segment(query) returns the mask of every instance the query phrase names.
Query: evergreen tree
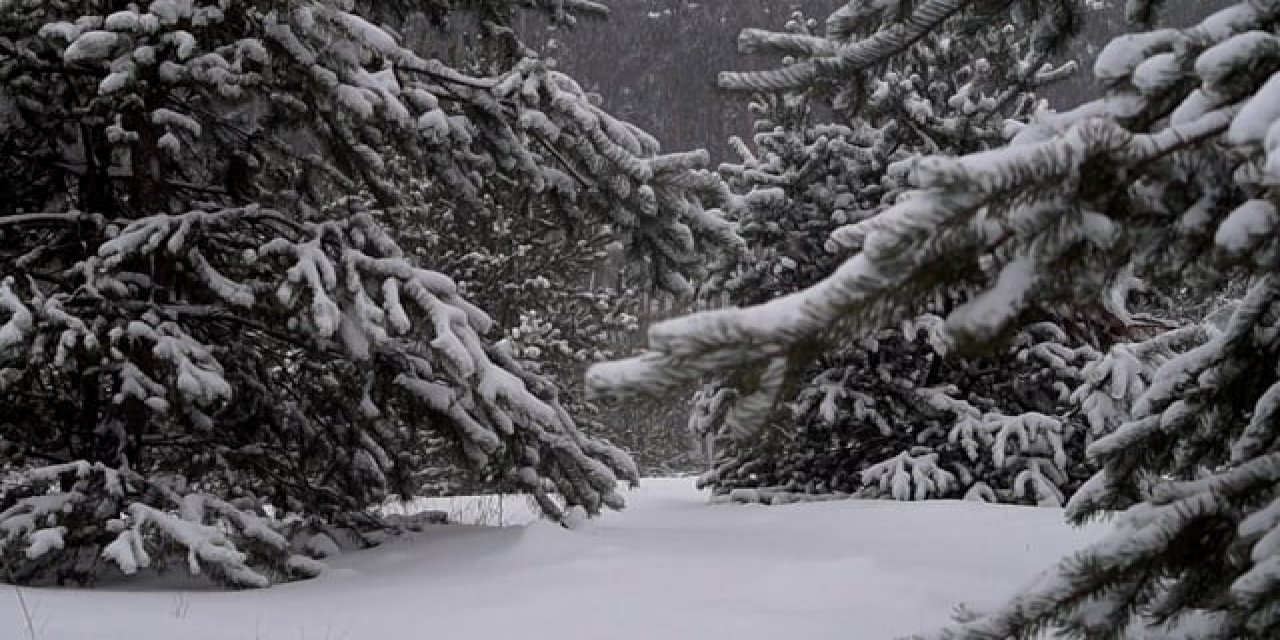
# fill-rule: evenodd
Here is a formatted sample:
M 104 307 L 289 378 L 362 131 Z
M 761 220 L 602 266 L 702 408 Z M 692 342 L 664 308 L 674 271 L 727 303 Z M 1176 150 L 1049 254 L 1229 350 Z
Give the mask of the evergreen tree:
M 919 190 L 876 217 L 836 232 L 856 253 L 825 280 L 798 294 L 751 308 L 696 315 L 653 328 L 650 338 L 656 352 L 632 363 L 597 370 L 593 382 L 655 388 L 727 367 L 770 371 L 769 358 L 797 357 L 794 346 L 836 324 L 859 336 L 924 308 L 940 288 L 963 283 L 969 292 L 945 317 L 943 336 L 957 348 L 971 348 L 998 339 L 1047 304 L 1062 301 L 1103 303 L 1113 285 L 1135 273 L 1157 286 L 1209 288 L 1235 275 L 1248 280 L 1248 291 L 1219 331 L 1159 365 L 1117 429 L 1088 449 L 1102 469 L 1075 495 L 1066 512 L 1075 522 L 1120 511 L 1109 535 L 1062 562 L 1005 606 L 938 634 L 948 638 L 1032 637 L 1050 626 L 1078 638 L 1130 638 L 1140 625 L 1187 623 L 1186 638 L 1271 638 L 1280 633 L 1280 580 L 1275 557 L 1280 531 L 1280 454 L 1277 450 L 1277 300 L 1277 133 L 1280 129 L 1280 3 L 1266 1 L 1239 2 L 1186 27 L 1152 27 L 1159 3 L 1136 0 L 1126 6 L 1133 32 L 1115 39 L 1098 55 L 1093 71 L 1106 95 L 1066 113 L 1041 113 L 1005 147 L 962 157 L 929 157 L 913 164 L 911 178 Z M 893 56 L 923 34 L 989 5 L 962 0 L 930 0 L 891 19 L 871 36 L 834 51 L 822 50 L 798 70 L 763 73 L 765 83 L 810 82 L 827 72 L 860 73 Z M 1049 3 L 1014 2 L 1007 7 L 1029 10 Z
M 438 269 L 431 252 L 409 257 L 384 224 L 427 215 L 432 201 L 449 202 L 458 217 L 484 216 L 497 194 L 532 194 L 554 204 L 566 220 L 607 221 L 621 240 L 646 257 L 658 282 L 669 291 L 686 292 L 707 244 L 731 244 L 732 232 L 707 205 L 724 191 L 699 154 L 660 155 L 655 140 L 594 106 L 573 81 L 521 47 L 507 25 L 511 2 L 467 2 L 472 20 L 458 20 L 452 3 L 290 1 L 0 2 L 0 382 L 0 450 L 12 471 L 0 489 L 0 556 L 9 581 L 90 579 L 106 566 L 128 573 L 178 563 L 234 586 L 264 586 L 274 579 L 315 574 L 317 565 L 291 553 L 290 527 L 329 525 L 380 527 L 374 508 L 389 495 L 418 496 L 439 459 L 458 458 L 531 494 L 548 517 L 623 506 L 616 479 L 636 480 L 635 466 L 622 451 L 581 434 L 550 383 L 488 337 L 495 322 Z M 467 73 L 409 48 L 383 20 L 403 20 L 418 9 L 450 25 L 473 25 L 517 52 L 484 73 Z M 590 1 L 531 1 L 560 19 L 602 9 Z
M 664 307 L 687 308 L 689 291 L 670 291 L 655 287 L 655 264 L 643 246 L 626 244 L 627 237 L 610 218 L 579 216 L 553 193 L 488 193 L 484 209 L 459 215 L 456 204 L 427 188 L 413 194 L 423 204 L 389 220 L 405 250 L 426 257 L 455 280 L 461 293 L 489 313 L 503 330 L 506 343 L 523 366 L 555 382 L 559 399 L 585 433 L 604 438 L 630 453 L 643 474 L 687 467 L 691 444 L 679 422 L 683 406 L 665 405 L 657 411 L 648 401 L 602 405 L 583 401 L 582 378 L 588 364 L 635 353 L 640 324 Z M 406 22 L 410 40 L 430 50 L 440 49 L 439 40 L 449 40 L 448 56 L 470 74 L 495 74 L 526 55 L 524 45 L 509 32 L 485 28 L 460 33 L 414 16 Z M 475 477 L 458 464 L 451 467 L 458 481 L 448 491 L 512 491 L 513 487 Z M 536 43 L 539 29 L 556 16 L 536 13 L 515 16 Z M 548 29 L 546 33 L 591 38 L 586 32 L 606 35 L 619 29 L 612 14 L 609 21 L 570 33 Z M 710 261 L 731 257 L 735 250 L 699 257 Z
M 930 337 L 936 316 L 915 318 L 909 328 L 880 331 L 861 340 L 838 341 L 789 373 L 790 385 L 766 419 L 751 426 L 718 409 L 733 392 L 733 381 L 704 388 L 694 415 L 694 430 L 715 437 L 719 459 L 702 481 L 722 494 L 745 487 L 764 490 L 735 492 L 737 499 L 792 499 L 795 493 L 851 493 L 907 499 L 967 496 L 980 499 L 1060 504 L 1088 475 L 1081 452 L 1093 435 L 1071 412 L 1070 391 L 1080 380 L 1080 365 L 1100 355 L 1090 344 L 1112 340 L 1089 321 L 1073 324 L 1056 312 L 1045 320 L 1060 320 L 1078 334 L 1072 337 L 1049 321 L 1019 337 L 1017 346 L 978 360 L 944 359 L 945 345 Z M 1074 65 L 1051 66 L 1015 26 L 996 23 L 925 35 L 906 56 L 891 61 L 871 80 L 829 81 L 760 97 L 751 106 L 758 118 L 752 146 L 735 141 L 744 162 L 721 167 L 733 189 L 742 195 L 739 230 L 754 250 L 710 291 L 725 294 L 731 304 L 755 304 L 811 286 L 839 265 L 842 246 L 828 240 L 834 229 L 875 216 L 906 192 L 906 162 L 922 154 L 971 152 L 1001 144 L 1030 114 L 1037 100 L 1032 89 L 1065 76 Z M 747 50 L 789 47 L 791 37 L 813 42 L 816 23 L 796 14 L 785 33 L 746 32 L 742 40 Z M 824 42 L 844 43 L 857 34 L 830 20 Z M 751 77 L 731 76 L 726 85 L 740 88 L 769 87 Z M 945 291 L 938 311 L 959 292 Z
M 557 399 L 585 433 L 606 437 L 635 455 L 650 454 L 625 437 L 631 420 L 620 420 L 611 407 L 604 409 L 583 399 L 582 376 L 589 364 L 631 354 L 646 298 L 641 289 L 650 284 L 644 262 L 627 256 L 608 221 L 577 219 L 537 197 L 497 200 L 487 196 L 484 210 L 462 212 L 453 204 L 426 191 L 415 194 L 424 204 L 393 215 L 388 221 L 406 252 L 438 266 L 456 282 L 460 293 L 488 312 L 502 332 L 501 347 L 525 369 L 552 382 Z M 470 493 L 519 490 L 503 478 L 478 478 L 461 464 L 453 464 L 449 491 Z M 434 467 L 431 472 L 439 477 L 442 470 Z

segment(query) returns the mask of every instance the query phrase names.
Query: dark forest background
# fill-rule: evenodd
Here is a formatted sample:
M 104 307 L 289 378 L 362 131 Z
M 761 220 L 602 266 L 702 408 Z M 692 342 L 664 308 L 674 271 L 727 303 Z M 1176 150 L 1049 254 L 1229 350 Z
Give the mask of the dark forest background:
M 777 60 L 737 53 L 737 33 L 748 27 L 780 30 L 795 10 L 822 22 L 843 0 L 607 0 L 611 15 L 605 20 L 583 20 L 576 28 L 548 27 L 540 16 L 525 14 L 519 28 L 527 42 L 550 57 L 587 89 L 599 94 L 606 109 L 654 134 L 670 150 L 706 147 L 715 161 L 735 160 L 726 140 L 733 135 L 749 137 L 750 121 L 742 96 L 727 93 L 714 86 L 718 71 L 767 68 L 778 64 Z M 1061 58 L 1077 60 L 1087 70 L 1101 45 L 1123 30 L 1123 0 L 1090 0 L 1083 27 L 1084 38 Z M 1096 94 L 1089 73 L 1077 72 L 1073 77 L 1045 90 L 1045 95 L 1059 110 L 1075 105 Z M 1161 22 L 1171 25 L 1186 25 L 1225 5 L 1225 0 L 1205 0 L 1173 4 L 1167 8 Z

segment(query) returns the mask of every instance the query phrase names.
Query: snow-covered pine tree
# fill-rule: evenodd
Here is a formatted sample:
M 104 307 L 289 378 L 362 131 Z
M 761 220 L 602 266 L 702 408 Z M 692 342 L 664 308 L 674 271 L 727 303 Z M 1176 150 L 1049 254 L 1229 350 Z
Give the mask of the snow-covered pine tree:
M 407 256 L 382 223 L 422 205 L 405 191 L 423 185 L 457 207 L 457 216 L 486 209 L 486 193 L 529 193 L 552 199 L 570 217 L 608 221 L 619 237 L 647 256 L 661 285 L 682 292 L 700 267 L 703 245 L 732 243 L 731 231 L 705 204 L 724 192 L 700 154 L 660 155 L 655 140 L 593 106 L 573 81 L 530 54 L 488 74 L 468 74 L 414 51 L 374 16 L 398 19 L 420 8 L 448 20 L 453 3 L 185 0 L 58 2 L 0 1 L 0 388 L 0 443 L 10 470 L 0 490 L 0 554 L 7 581 L 90 579 L 106 566 L 126 572 L 180 564 L 234 586 L 264 586 L 274 579 L 313 574 L 318 567 L 291 552 L 283 524 L 379 526 L 373 508 L 390 494 L 415 495 L 441 442 L 534 496 L 547 516 L 622 506 L 616 479 L 635 480 L 635 467 L 623 452 L 580 434 L 551 385 L 486 336 L 495 323 L 424 256 Z M 486 32 L 508 38 L 509 2 L 466 3 Z M 530 2 L 561 17 L 602 8 L 587 1 Z
M 525 369 L 554 383 L 557 399 L 585 432 L 609 432 L 614 427 L 597 423 L 602 416 L 582 398 L 581 376 L 589 364 L 632 353 L 626 347 L 636 333 L 641 296 L 636 288 L 643 285 L 649 270 L 642 267 L 629 277 L 622 276 L 620 244 L 607 220 L 584 219 L 531 194 L 486 194 L 484 209 L 464 210 L 428 189 L 410 191 L 423 204 L 388 213 L 386 223 L 395 230 L 401 246 L 408 253 L 450 275 L 462 295 L 486 311 L 503 332 L 502 347 Z M 449 491 L 483 492 L 515 490 L 507 478 L 480 478 L 460 465 L 454 465 L 456 479 Z
M 1017 346 L 980 360 L 944 359 L 930 336 L 931 318 L 921 317 L 910 330 L 888 329 L 862 340 L 836 341 L 793 372 L 785 398 L 761 424 L 745 425 L 731 412 L 716 410 L 733 391 L 733 379 L 705 386 L 693 415 L 694 430 L 713 439 L 717 460 L 701 481 L 719 493 L 733 493 L 740 499 L 792 499 L 794 493 L 858 493 L 904 499 L 968 496 L 991 500 L 1061 503 L 1089 475 L 1080 458 L 1089 433 L 1070 414 L 1069 397 L 1083 361 L 1099 354 L 1084 341 L 1098 337 L 1095 330 L 1073 338 L 1049 323 L 1020 337 Z M 908 161 L 923 154 L 972 152 L 1001 144 L 1034 109 L 1036 88 L 1070 73 L 1073 65 L 1045 66 L 1035 43 L 1013 24 L 986 22 L 924 36 L 907 55 L 888 62 L 874 77 L 835 77 L 796 89 L 759 94 L 750 106 L 757 118 L 752 144 L 734 141 L 743 162 L 720 167 L 740 199 L 738 229 L 754 250 L 707 288 L 713 297 L 738 305 L 756 304 L 809 287 L 838 267 L 843 251 L 828 239 L 834 229 L 875 216 L 905 193 Z M 786 47 L 787 37 L 814 39 L 815 22 L 795 13 L 783 33 L 748 32 L 742 37 L 747 49 Z M 828 23 L 825 39 L 831 47 L 859 36 L 835 18 Z M 726 84 L 738 88 L 769 87 L 731 77 Z M 946 291 L 937 306 L 942 311 L 953 296 Z
M 733 370 L 732 386 L 738 390 L 728 419 L 751 427 L 766 417 L 793 364 L 804 364 L 826 347 L 826 336 L 846 336 L 866 327 L 895 327 L 935 307 L 945 311 L 980 283 L 966 270 L 953 268 L 942 258 L 931 264 L 939 278 L 927 286 L 900 290 L 887 283 L 883 286 L 896 296 L 886 304 L 843 303 L 858 292 L 845 284 L 844 274 L 867 259 L 864 251 L 837 266 L 836 273 L 795 292 L 746 309 L 728 308 L 675 319 L 652 327 L 648 335 L 651 352 L 630 360 L 594 367 L 588 374 L 588 388 L 601 394 L 660 393 Z M 969 120 L 932 122 L 930 88 L 923 78 L 898 77 L 899 83 L 888 84 L 866 69 L 873 65 L 912 58 L 918 44 L 949 20 L 965 25 L 967 34 L 995 22 L 1014 24 L 1020 42 L 1028 43 L 1016 65 L 1026 83 L 1057 76 L 1060 70 L 1046 63 L 1046 53 L 1073 31 L 1079 8 L 1070 0 L 1037 4 L 1014 19 L 1010 5 L 989 6 L 957 0 L 933 0 L 911 10 L 905 4 L 854 1 L 829 16 L 824 36 L 748 30 L 740 36 L 740 47 L 748 51 L 771 51 L 794 56 L 785 67 L 768 71 L 722 74 L 720 84 L 734 90 L 781 92 L 836 85 L 832 104 L 856 110 L 880 92 L 896 90 L 906 93 L 900 102 L 887 101 L 883 107 L 895 113 L 914 108 L 921 119 L 934 125 L 940 135 L 960 138 Z M 855 223 L 839 226 L 823 244 L 837 252 L 860 252 L 863 230 L 878 228 L 885 215 L 858 216 L 856 196 L 833 187 L 822 192 L 835 205 L 837 196 L 852 206 L 842 212 Z M 845 160 L 870 159 L 877 131 L 853 132 L 870 139 L 828 142 L 794 154 L 820 153 L 811 164 L 819 167 L 834 147 L 836 163 L 831 172 L 838 175 Z M 873 194 L 868 206 L 881 208 L 884 188 L 880 176 L 892 185 L 896 173 L 908 168 L 905 162 L 876 169 L 873 162 L 853 162 L 849 172 L 868 171 L 870 177 L 855 184 Z M 1000 84 L 993 96 L 969 95 L 974 107 L 982 99 L 990 110 L 1019 95 L 1024 84 Z M 862 288 L 904 275 L 892 268 L 883 273 L 858 274 Z M 941 78 L 944 103 L 960 92 L 962 87 Z M 751 196 L 785 202 L 779 191 L 760 189 Z M 893 256 L 908 254 L 905 244 L 884 247 Z M 884 126 L 901 131 L 904 122 Z M 961 94 L 956 110 L 968 101 Z M 891 155 L 892 146 L 879 151 Z M 759 176 L 762 182 L 777 178 Z
M 581 216 L 555 192 L 534 193 L 509 191 L 484 194 L 486 206 L 461 214 L 447 196 L 420 184 L 410 193 L 422 206 L 409 207 L 387 220 L 405 251 L 430 258 L 432 265 L 451 276 L 464 296 L 488 312 L 502 330 L 514 356 L 522 365 L 556 383 L 559 400 L 586 434 L 601 437 L 629 452 L 643 473 L 666 470 L 668 461 L 689 458 L 690 442 L 677 422 L 683 406 L 667 404 L 657 411 L 650 401 L 601 405 L 583 401 L 582 376 L 588 364 L 635 353 L 640 324 L 657 304 L 685 305 L 687 294 L 655 288 L 654 263 L 643 246 L 628 246 L 610 218 Z M 443 50 L 459 69 L 476 76 L 498 73 L 528 54 L 513 31 L 484 27 L 461 33 L 432 22 L 429 16 L 414 16 L 404 22 L 409 40 L 431 50 Z M 456 481 L 449 490 L 473 492 L 510 489 L 497 478 L 478 478 L 458 465 L 451 465 Z M 538 20 L 546 16 L 515 16 Z M 484 18 L 470 14 L 470 21 Z
M 939 353 L 928 340 L 897 330 L 880 332 L 876 337 L 834 347 L 819 355 L 794 399 L 784 403 L 759 430 L 737 437 L 725 432 L 718 441 L 721 456 L 702 482 L 735 500 L 785 502 L 828 494 L 849 494 L 907 500 L 962 497 L 975 500 L 1060 505 L 1089 476 L 1082 451 L 1093 436 L 1071 403 L 1071 386 L 1082 378 L 1082 364 L 1097 354 L 1091 347 L 1066 348 L 1067 336 L 1055 325 L 1046 322 L 1025 333 L 1010 352 L 982 359 L 953 359 Z M 705 407 L 698 417 L 713 413 Z
M 1089 448 L 1103 468 L 1074 496 L 1067 513 L 1077 521 L 1120 511 L 1109 535 L 1062 562 L 1003 607 L 938 634 L 946 638 L 1028 638 L 1051 626 L 1078 638 L 1130 638 L 1142 625 L 1187 623 L 1184 634 L 1165 626 L 1164 637 L 1271 638 L 1280 633 L 1280 461 L 1276 357 L 1280 352 L 1276 187 L 1280 180 L 1280 2 L 1261 0 L 1234 3 L 1190 26 L 1155 28 L 1158 3 L 1136 0 L 1126 7 L 1134 32 L 1114 39 L 1098 56 L 1093 71 L 1106 96 L 1065 113 L 1041 113 L 1007 147 L 958 158 L 932 157 L 914 163 L 911 180 L 921 189 L 879 216 L 836 233 L 856 254 L 827 279 L 803 292 L 749 309 L 716 311 L 667 323 L 650 332 L 654 355 L 596 371 L 595 383 L 659 388 L 702 372 L 756 363 L 755 371 L 780 369 L 767 361 L 793 356 L 795 345 L 835 324 L 854 335 L 869 333 L 925 306 L 938 288 L 965 282 L 972 292 L 945 317 L 944 336 L 959 349 L 989 343 L 1026 319 L 1031 310 L 1054 301 L 1100 301 L 1130 271 L 1155 284 L 1207 286 L 1241 274 L 1250 287 L 1219 333 L 1159 366 L 1123 424 Z M 924 2 L 864 40 L 824 55 L 801 70 L 764 76 L 808 82 L 828 69 L 863 70 L 900 52 L 903 43 L 986 3 L 933 0 Z M 1041 7 L 1045 3 L 1013 2 L 1011 8 Z
M 457 282 L 460 292 L 490 313 L 503 329 L 512 352 L 522 365 L 556 383 L 560 400 L 586 434 L 604 438 L 629 452 L 642 472 L 661 472 L 689 457 L 692 446 L 678 422 L 684 406 L 668 404 L 657 410 L 651 402 L 598 404 L 583 401 L 582 377 L 588 364 L 635 353 L 639 326 L 658 306 L 686 304 L 688 296 L 654 287 L 653 264 L 643 247 L 627 246 L 610 219 L 579 216 L 554 193 L 488 193 L 485 209 L 462 216 L 439 194 L 428 190 L 417 195 L 424 204 L 391 222 L 405 249 L 427 255 Z M 522 55 L 509 35 L 473 40 L 460 61 L 470 73 L 492 73 L 503 68 L 499 61 Z M 468 491 L 506 489 L 486 482 L 477 487 L 473 476 Z M 417 28 L 414 39 L 435 35 L 437 31 Z M 719 262 L 716 256 L 706 256 L 707 261 Z

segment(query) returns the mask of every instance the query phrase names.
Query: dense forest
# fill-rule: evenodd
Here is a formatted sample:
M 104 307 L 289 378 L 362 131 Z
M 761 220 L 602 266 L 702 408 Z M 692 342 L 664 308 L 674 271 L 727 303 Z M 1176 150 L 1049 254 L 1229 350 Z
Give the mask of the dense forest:
M 734 160 L 728 137 L 749 135 L 752 121 L 740 96 L 717 87 L 715 79 L 721 71 L 762 69 L 769 63 L 765 56 L 740 54 L 737 45 L 738 34 L 747 27 L 780 28 L 796 11 L 821 20 L 844 2 L 837 0 L 623 0 L 610 3 L 608 18 L 584 18 L 580 27 L 551 26 L 538 14 L 524 14 L 519 28 L 536 50 L 556 58 L 561 68 L 603 99 L 603 105 L 617 115 L 641 126 L 673 149 L 707 148 L 717 161 Z M 1078 60 L 1082 71 L 1046 89 L 1044 94 L 1057 109 L 1072 106 L 1092 97 L 1097 89 L 1087 70 L 1101 47 L 1124 29 L 1123 2 L 1090 2 L 1081 39 L 1072 43 L 1063 57 Z M 1184 24 L 1228 3 L 1224 0 L 1171 3 L 1160 19 L 1170 24 Z
M 749 135 L 751 122 L 740 97 L 722 91 L 714 82 L 718 73 L 728 69 L 761 68 L 767 63 L 762 57 L 739 55 L 736 44 L 738 34 L 746 27 L 779 26 L 797 9 L 815 17 L 823 17 L 841 3 L 836 0 L 776 1 L 765 0 L 708 0 L 694 3 L 681 0 L 630 0 L 609 4 L 610 15 L 600 22 L 584 20 L 581 28 L 556 28 L 549 30 L 532 15 L 524 27 L 541 50 L 556 58 L 563 69 L 584 84 L 584 88 L 600 94 L 607 109 L 653 133 L 664 143 L 676 149 L 707 148 L 718 161 L 730 158 L 729 135 Z
M 963 609 L 931 638 L 1125 638 L 1148 632 L 1206 638 L 1276 638 L 1280 628 L 1280 0 L 1194 2 L 1065 0 L 848 0 L 844 2 L 508 0 L 84 0 L 0 0 L 0 578 L 14 584 L 30 638 L 37 635 L 19 585 L 94 584 L 176 570 L 232 588 L 257 588 L 320 576 L 331 555 L 423 532 L 451 516 L 395 511 L 418 501 L 520 495 L 531 512 L 569 531 L 625 505 L 643 475 L 693 471 L 715 505 L 965 499 L 951 514 L 1001 513 L 986 506 L 1039 505 L 1076 526 L 1104 518 L 1114 523 L 1022 590 L 983 612 Z

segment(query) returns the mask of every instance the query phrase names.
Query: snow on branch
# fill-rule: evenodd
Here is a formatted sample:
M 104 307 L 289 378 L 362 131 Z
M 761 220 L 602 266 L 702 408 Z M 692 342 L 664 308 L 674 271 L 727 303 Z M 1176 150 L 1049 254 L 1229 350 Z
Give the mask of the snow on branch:
M 718 78 L 719 85 L 727 90 L 771 92 L 801 89 L 823 79 L 837 78 L 868 69 L 902 55 L 918 42 L 936 32 L 946 23 L 968 12 L 976 12 L 986 21 L 998 20 L 999 9 L 993 12 L 975 0 L 928 0 L 918 4 L 903 2 L 881 2 L 869 0 L 853 0 L 828 17 L 826 42 L 787 34 L 775 34 L 756 29 L 744 30 L 739 38 L 739 47 L 742 52 L 775 51 L 787 54 L 804 54 L 806 59 L 778 69 L 752 72 L 722 72 Z M 1071 31 L 1077 9 L 1071 1 L 1054 1 L 1041 6 L 1025 7 L 1033 12 L 1040 11 L 1042 24 L 1032 27 L 1033 31 L 1043 31 L 1051 43 L 1057 42 Z M 862 24 L 873 24 L 872 33 L 861 39 L 855 39 L 855 33 Z M 903 18 L 890 17 L 901 11 Z

